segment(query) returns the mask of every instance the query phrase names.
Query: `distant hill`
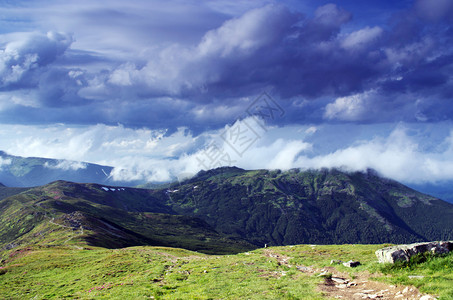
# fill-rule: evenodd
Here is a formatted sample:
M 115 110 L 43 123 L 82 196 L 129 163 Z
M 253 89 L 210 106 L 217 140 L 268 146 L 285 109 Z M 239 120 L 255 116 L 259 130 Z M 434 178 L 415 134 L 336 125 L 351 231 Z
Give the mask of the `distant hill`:
M 51 245 L 72 244 L 115 248 L 134 245 L 156 245 L 178 247 L 210 253 L 232 253 L 266 245 L 372 243 L 407 243 L 419 241 L 453 239 L 453 205 L 433 197 L 415 191 L 395 181 L 383 178 L 371 171 L 364 173 L 346 173 L 336 170 L 305 171 L 293 170 L 284 172 L 264 170 L 248 171 L 237 168 L 221 168 L 202 172 L 191 179 L 159 189 L 142 189 L 94 184 L 84 184 L 60 181 L 24 191 L 0 201 L 0 246 L 5 249 L 27 244 Z
M 2 186 L 0 186 L 0 200 L 6 198 L 20 193 L 28 190 L 30 188 L 14 188 Z
M 14 187 L 28 187 L 44 185 L 57 180 L 65 180 L 86 183 L 92 182 L 108 184 L 112 184 L 133 186 L 143 182 L 114 182 L 110 176 L 113 167 L 75 161 L 51 159 L 35 157 L 23 157 L 10 155 L 0 150 L 0 159 L 4 162 L 0 169 L 0 181 L 7 186 Z

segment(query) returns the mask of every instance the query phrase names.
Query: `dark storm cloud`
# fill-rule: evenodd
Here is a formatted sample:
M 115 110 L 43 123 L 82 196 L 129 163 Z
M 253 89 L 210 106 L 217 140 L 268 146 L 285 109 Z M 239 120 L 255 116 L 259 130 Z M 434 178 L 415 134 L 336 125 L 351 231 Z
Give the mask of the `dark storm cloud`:
M 268 5 L 250 10 L 239 16 L 226 19 L 226 15 L 203 8 L 199 13 L 189 4 L 169 13 L 166 5 L 162 11 L 175 17 L 175 22 L 164 22 L 157 16 L 152 22 L 145 22 L 145 15 L 132 5 L 122 10 L 118 7 L 103 9 L 98 6 L 86 11 L 78 9 L 72 22 L 83 22 L 82 31 L 89 37 L 78 44 L 67 34 L 32 35 L 4 42 L 4 49 L 0 54 L 0 81 L 4 99 L 12 99 L 11 93 L 27 90 L 34 95 L 35 104 L 20 99 L 21 94 L 14 95 L 18 106 L 22 105 L 21 111 L 33 118 L 36 112 L 42 111 L 54 115 L 46 117 L 52 121 L 77 123 L 120 122 L 126 124 L 156 127 L 185 126 L 219 126 L 240 116 L 257 95 L 266 89 L 288 111 L 285 118 L 278 121 L 287 123 L 352 121 L 361 122 L 446 120 L 453 116 L 450 101 L 453 91 L 453 69 L 452 6 L 449 0 L 418 0 L 413 6 L 389 15 L 388 23 L 354 25 L 354 14 L 334 4 L 325 4 L 315 9 L 312 14 L 304 14 L 281 5 Z M 95 32 L 90 33 L 87 24 L 95 26 L 100 32 L 99 44 L 88 44 L 96 38 Z M 183 28 L 188 21 L 195 22 L 195 28 Z M 121 51 L 109 53 L 111 46 L 116 44 Z M 210 21 L 198 22 L 201 16 L 208 16 Z M 3 113 L 8 114 L 10 107 L 4 105 Z
M 21 39 L 7 43 L 4 48 L 0 53 L 0 89 L 31 87 L 36 84 L 36 80 L 46 67 L 51 64 L 60 56 L 61 56 L 72 43 L 72 37 L 68 35 L 52 32 L 47 33 L 47 35 L 37 34 L 25 34 L 20 37 Z

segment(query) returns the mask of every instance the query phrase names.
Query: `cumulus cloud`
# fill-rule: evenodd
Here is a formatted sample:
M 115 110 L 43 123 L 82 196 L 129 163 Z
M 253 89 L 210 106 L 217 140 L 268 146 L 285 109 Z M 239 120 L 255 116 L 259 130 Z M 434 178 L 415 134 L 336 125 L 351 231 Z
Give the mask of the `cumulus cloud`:
M 34 71 L 37 71 L 55 61 L 57 57 L 63 54 L 72 42 L 72 37 L 66 34 L 54 32 L 49 32 L 45 35 L 36 33 L 30 34 L 25 34 L 19 37 L 15 36 L 16 40 L 8 42 L 0 53 L 0 87 L 4 88 L 16 84 L 22 83 L 26 79 L 33 82 L 36 79 L 28 75 Z
M 325 109 L 324 117 L 328 119 L 335 119 L 349 121 L 354 121 L 362 119 L 363 115 L 366 111 L 366 103 L 367 94 L 359 94 L 351 96 L 343 97 L 337 99 L 332 103 L 328 104 Z

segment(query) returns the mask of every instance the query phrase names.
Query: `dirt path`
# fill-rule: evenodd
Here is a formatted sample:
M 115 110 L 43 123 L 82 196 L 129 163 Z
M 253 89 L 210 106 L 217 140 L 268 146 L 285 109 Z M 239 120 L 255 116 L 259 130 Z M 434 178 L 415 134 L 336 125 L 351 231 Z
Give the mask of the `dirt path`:
M 333 267 L 326 267 L 321 269 L 308 266 L 296 266 L 298 270 L 309 275 L 314 276 L 325 275 L 324 281 L 318 285 L 318 290 L 328 297 L 335 299 L 387 299 L 410 300 L 428 300 L 437 299 L 432 296 L 420 293 L 416 288 L 412 286 L 392 285 L 372 280 L 373 275 L 368 272 L 359 272 L 354 275 L 354 279 L 350 278 L 349 274 L 340 272 Z M 279 264 L 290 266 L 288 262 L 292 258 L 274 253 L 270 250 L 265 250 L 264 255 L 276 259 Z M 332 276 L 327 275 L 332 273 Z
M 82 225 L 79 226 L 79 232 L 77 233 L 74 232 L 74 228 L 72 227 L 60 224 L 54 222 L 54 218 L 53 218 L 48 222 L 54 225 L 58 226 L 62 228 L 66 228 L 70 230 L 71 234 L 71 235 L 68 239 L 63 242 L 63 244 L 65 244 L 71 240 L 76 237 L 84 234 L 84 229 Z M 78 249 L 84 249 L 81 247 L 73 245 L 75 246 L 72 246 Z

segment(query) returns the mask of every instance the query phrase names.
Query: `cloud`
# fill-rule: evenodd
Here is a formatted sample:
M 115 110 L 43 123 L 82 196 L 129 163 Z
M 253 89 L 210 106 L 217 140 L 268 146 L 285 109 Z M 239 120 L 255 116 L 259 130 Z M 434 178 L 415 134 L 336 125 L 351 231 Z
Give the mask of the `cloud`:
M 45 35 L 36 33 L 32 34 L 25 34 L 19 39 L 8 42 L 5 47 L 0 53 L 0 88 L 6 88 L 12 85 L 19 84 L 25 84 L 27 80 L 33 82 L 35 80 L 31 74 L 35 75 L 42 68 L 52 63 L 65 52 L 72 42 L 72 37 L 66 34 L 53 32 L 49 32 Z
M 367 26 L 367 27 L 351 33 L 343 40 L 341 44 L 343 48 L 350 50 L 359 50 L 365 48 L 378 39 L 383 33 L 383 29 L 377 26 L 371 28 Z
M 329 103 L 326 107 L 324 115 L 325 119 L 335 119 L 348 121 L 352 121 L 361 120 L 363 116 L 366 111 L 365 107 L 368 94 L 359 94 L 350 96 L 338 98 L 333 103 Z
M 39 128 L 28 126 L 3 126 L 0 132 L 0 148 L 11 154 L 25 156 L 35 156 L 71 160 L 51 167 L 67 169 L 83 168 L 85 164 L 80 164 L 74 161 L 82 161 L 113 166 L 112 178 L 121 181 L 165 181 L 196 174 L 199 170 L 232 165 L 247 169 L 332 168 L 340 168 L 351 171 L 362 171 L 372 167 L 384 176 L 408 183 L 440 182 L 453 179 L 453 131 L 450 126 L 429 124 L 424 125 L 408 124 L 394 125 L 390 123 L 379 127 L 372 125 L 332 125 L 308 126 L 298 125 L 278 127 L 272 126 L 264 126 L 251 117 L 217 129 L 195 134 L 186 128 L 181 128 L 174 132 L 126 128 L 122 126 L 110 126 L 100 125 L 79 127 L 49 126 Z M 0 161 L 3 166 L 9 161 Z
M 419 1 L 411 8 L 406 7 L 396 14 L 388 13 L 390 21 L 372 24 L 359 15 L 360 22 L 356 22 L 356 15 L 335 4 L 329 4 L 316 7 L 308 5 L 272 4 L 268 1 L 242 2 L 234 9 L 226 1 L 199 3 L 194 1 L 172 2 L 135 0 L 127 3 L 115 0 L 95 2 L 83 0 L 83 5 L 37 1 L 18 8 L 13 5 L 7 6 L 8 14 L 26 19 L 22 25 L 16 24 L 23 32 L 0 34 L 0 117 L 2 122 L 44 124 L 62 123 L 75 124 L 124 124 L 129 127 L 170 128 L 187 127 L 198 133 L 206 127 L 216 129 L 232 122 L 247 109 L 251 101 L 265 90 L 288 112 L 284 117 L 273 122 L 280 125 L 334 122 L 403 122 L 424 121 L 437 122 L 452 119 L 453 111 L 448 102 L 452 95 L 453 42 L 448 15 L 450 5 L 443 0 Z M 423 7 L 433 18 L 423 17 Z
M 423 151 L 422 141 L 418 141 L 413 137 L 408 134 L 408 130 L 402 124 L 392 131 L 390 135 L 386 137 L 379 136 L 369 140 L 361 141 L 357 141 L 355 145 L 349 146 L 324 155 L 319 155 L 312 157 L 300 156 L 295 163 L 296 166 L 304 168 L 340 168 L 351 171 L 364 171 L 368 168 L 376 169 L 383 176 L 408 183 L 424 183 L 428 182 L 435 183 L 441 181 L 453 179 L 453 171 L 450 170 L 453 165 L 453 130 L 441 143 L 442 147 L 429 151 Z
M 44 165 L 45 168 L 54 169 L 60 169 L 66 171 L 70 170 L 72 171 L 76 171 L 80 169 L 85 169 L 87 168 L 87 164 L 83 162 L 79 162 L 66 160 L 60 160 L 55 164 L 51 164 L 47 162 Z
M 3 168 L 3 166 L 7 166 L 11 164 L 12 163 L 11 159 L 5 159 L 1 157 L 0 158 L 0 170 L 4 169 Z

